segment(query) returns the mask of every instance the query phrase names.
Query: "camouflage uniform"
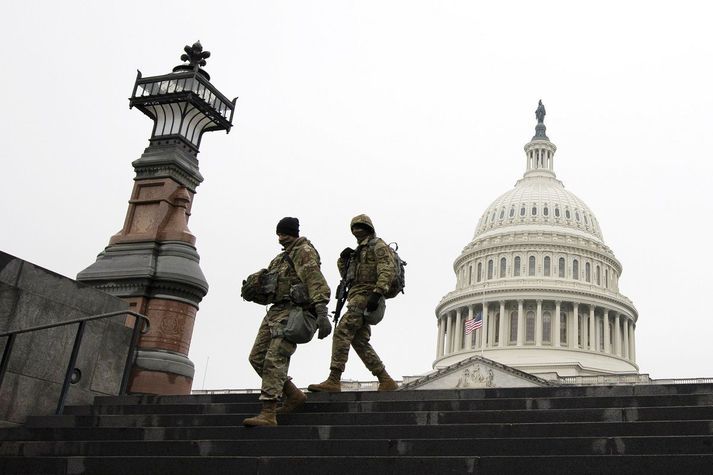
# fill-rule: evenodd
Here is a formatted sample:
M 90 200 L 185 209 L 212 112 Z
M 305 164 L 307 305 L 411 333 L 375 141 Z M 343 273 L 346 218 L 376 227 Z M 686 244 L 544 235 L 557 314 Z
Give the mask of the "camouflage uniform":
M 384 371 L 384 365 L 369 342 L 371 334 L 370 325 L 364 322 L 363 315 L 369 295 L 373 292 L 386 294 L 395 274 L 395 263 L 386 243 L 381 239 L 373 235 L 362 240 L 355 251 L 348 269 L 344 259 L 340 257 L 337 263 L 340 274 L 353 281 L 347 297 L 347 311 L 340 319 L 333 334 L 332 353 L 330 368 L 343 373 L 351 345 L 365 365 L 376 376 Z M 352 220 L 351 225 L 365 224 L 374 230 L 372 222 L 366 215 L 359 215 Z
M 271 261 L 267 271 L 278 271 L 277 287 L 272 304 L 260 326 L 248 360 L 262 379 L 260 400 L 276 400 L 281 396 L 283 387 L 287 379 L 290 358 L 297 348 L 295 344 L 279 335 L 284 327 L 293 304 L 290 298 L 290 289 L 293 285 L 301 283 L 305 284 L 309 298 L 308 306 L 328 303 L 330 295 L 330 290 L 320 268 L 320 256 L 309 240 L 304 237 L 299 237 L 281 253 Z M 288 254 L 294 264 L 294 270 L 285 258 Z

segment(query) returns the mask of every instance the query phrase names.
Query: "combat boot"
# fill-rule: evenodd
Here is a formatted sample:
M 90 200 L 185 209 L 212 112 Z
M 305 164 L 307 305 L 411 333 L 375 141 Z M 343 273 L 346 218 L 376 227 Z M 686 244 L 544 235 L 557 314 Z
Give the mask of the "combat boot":
M 390 376 L 384 368 L 380 373 L 376 374 L 379 382 L 378 391 L 392 391 L 398 389 L 398 385 Z
M 312 392 L 341 392 L 341 385 L 340 381 L 341 377 L 341 371 L 335 370 L 331 370 L 328 378 L 324 382 L 317 384 L 313 384 L 309 385 L 307 389 Z
M 303 392 L 299 389 L 296 386 L 289 378 L 285 383 L 283 388 L 284 400 L 283 405 L 276 410 L 276 414 L 282 414 L 291 413 L 304 404 L 307 398 Z
M 276 401 L 272 400 L 273 401 L 263 401 L 263 406 L 261 412 L 256 416 L 249 418 L 243 419 L 243 425 L 248 427 L 259 426 L 273 426 L 277 425 L 276 416 Z

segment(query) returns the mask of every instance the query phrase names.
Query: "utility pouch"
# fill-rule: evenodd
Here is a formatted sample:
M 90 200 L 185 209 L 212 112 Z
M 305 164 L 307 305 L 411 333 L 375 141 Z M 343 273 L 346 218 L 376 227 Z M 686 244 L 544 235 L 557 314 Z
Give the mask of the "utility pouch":
M 300 307 L 309 303 L 309 296 L 307 290 L 306 285 L 302 283 L 298 283 L 300 284 L 295 284 L 290 287 L 289 295 L 292 302 Z
M 294 306 L 290 311 L 286 325 L 283 332 L 284 338 L 296 344 L 302 344 L 311 341 L 318 328 L 316 316 L 299 306 Z
M 277 289 L 278 278 L 278 274 L 276 270 L 266 272 L 261 282 L 261 287 L 262 293 L 267 294 L 274 294 Z
M 377 307 L 373 312 L 369 312 L 365 309 L 363 314 L 364 322 L 370 325 L 375 325 L 379 323 L 383 319 L 385 312 L 385 299 L 383 296 L 379 299 L 379 303 Z

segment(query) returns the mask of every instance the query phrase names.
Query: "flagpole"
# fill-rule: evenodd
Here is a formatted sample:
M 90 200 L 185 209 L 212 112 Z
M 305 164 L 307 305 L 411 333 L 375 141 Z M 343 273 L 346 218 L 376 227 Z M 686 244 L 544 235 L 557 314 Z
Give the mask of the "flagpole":
M 482 321 L 481 330 L 481 357 L 483 357 L 484 349 L 486 338 L 485 339 L 487 329 L 486 326 L 486 319 L 485 296 L 485 287 L 486 283 L 483 281 L 482 305 L 481 316 Z

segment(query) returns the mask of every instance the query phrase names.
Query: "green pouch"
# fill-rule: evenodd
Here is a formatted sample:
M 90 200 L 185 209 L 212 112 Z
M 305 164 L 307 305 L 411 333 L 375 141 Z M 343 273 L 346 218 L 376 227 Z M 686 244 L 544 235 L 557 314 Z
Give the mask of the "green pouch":
M 370 325 L 375 325 L 379 323 L 383 319 L 385 312 L 385 299 L 383 296 L 379 299 L 379 303 L 377 309 L 372 312 L 369 312 L 365 309 L 363 314 L 364 322 Z
M 318 328 L 316 316 L 309 312 L 298 306 L 294 306 L 290 311 L 286 325 L 283 332 L 284 338 L 296 344 L 302 344 L 311 341 Z

